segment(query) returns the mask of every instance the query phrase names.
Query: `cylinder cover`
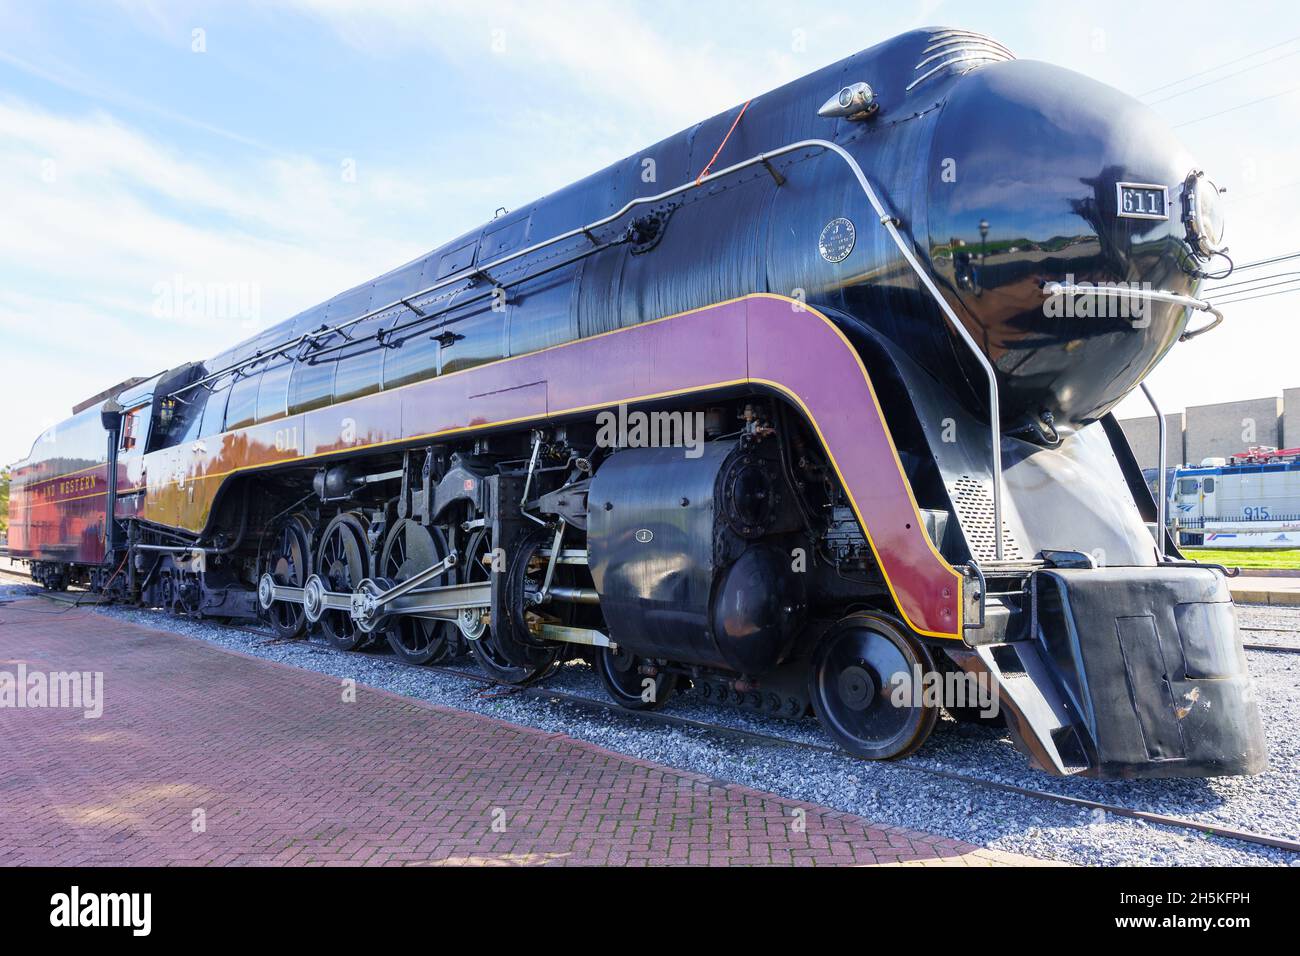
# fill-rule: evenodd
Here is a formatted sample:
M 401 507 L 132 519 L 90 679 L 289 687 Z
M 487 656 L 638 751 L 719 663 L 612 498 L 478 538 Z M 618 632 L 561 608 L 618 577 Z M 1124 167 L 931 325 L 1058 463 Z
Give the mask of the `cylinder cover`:
M 637 448 L 617 452 L 597 470 L 590 489 L 588 540 L 590 568 L 612 640 L 641 656 L 665 658 L 751 674 L 760 673 L 780 661 L 801 624 L 804 610 L 803 581 L 792 569 L 792 559 L 780 536 L 794 526 L 789 516 L 793 493 L 786 488 L 778 462 L 758 449 L 745 447 L 738 441 L 706 443 L 700 456 L 690 459 L 682 448 Z

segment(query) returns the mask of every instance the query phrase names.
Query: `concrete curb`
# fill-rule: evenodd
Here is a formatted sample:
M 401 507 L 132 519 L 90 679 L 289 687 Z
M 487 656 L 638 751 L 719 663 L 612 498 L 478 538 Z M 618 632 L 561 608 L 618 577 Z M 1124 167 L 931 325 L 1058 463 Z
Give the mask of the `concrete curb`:
M 1300 606 L 1300 591 L 1292 590 L 1274 590 L 1263 587 L 1254 582 L 1247 583 L 1230 582 L 1229 586 L 1234 602 L 1240 604 L 1261 604 L 1291 606 Z

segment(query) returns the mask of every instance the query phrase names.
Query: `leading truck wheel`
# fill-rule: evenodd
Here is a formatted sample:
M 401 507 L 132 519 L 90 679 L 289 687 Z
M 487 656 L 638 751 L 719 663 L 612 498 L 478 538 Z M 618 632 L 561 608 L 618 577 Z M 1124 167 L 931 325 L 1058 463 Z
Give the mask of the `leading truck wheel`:
M 918 701 L 920 687 L 915 687 L 917 674 L 927 674 L 935 669 L 928 650 L 908 637 L 899 625 L 883 614 L 864 613 L 851 615 L 838 621 L 818 644 L 813 657 L 809 691 L 813 706 L 822 727 L 848 752 L 863 759 L 880 760 L 894 759 L 911 754 L 923 744 L 936 724 L 938 709 Z M 895 695 L 899 677 L 905 677 L 915 693 Z
M 660 671 L 652 678 L 641 674 L 643 659 L 622 648 L 615 650 L 606 647 L 595 649 L 594 666 L 608 693 L 620 706 L 632 710 L 649 710 L 659 708 L 672 696 L 677 684 L 676 675 Z

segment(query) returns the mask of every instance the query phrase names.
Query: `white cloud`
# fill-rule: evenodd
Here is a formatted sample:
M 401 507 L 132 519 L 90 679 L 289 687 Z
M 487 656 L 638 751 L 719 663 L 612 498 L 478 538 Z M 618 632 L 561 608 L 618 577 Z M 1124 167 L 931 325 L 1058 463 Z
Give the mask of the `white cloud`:
M 793 78 L 799 74 L 793 59 L 756 56 L 750 46 L 727 44 L 724 31 L 692 29 L 691 23 L 680 23 L 673 35 L 664 35 L 630 5 L 593 2 L 559 4 L 518 2 L 409 4 L 400 0 L 293 0 L 296 6 L 326 21 L 349 43 L 377 55 L 396 48 L 435 50 L 439 58 L 458 64 L 470 76 L 478 75 L 502 112 L 546 110 L 549 104 L 535 99 L 536 84 L 563 79 L 570 93 L 624 111 L 635 123 L 646 117 L 680 127 L 732 107 L 755 94 Z M 705 10 L 694 15 L 716 25 Z
M 496 205 L 525 203 L 692 123 L 910 27 L 940 23 L 986 30 L 1026 57 L 1053 61 L 1135 92 L 1266 45 L 1244 8 L 1228 15 L 1203 2 L 1183 19 L 1217 25 L 1212 49 L 1198 60 L 1150 56 L 1143 32 L 1120 29 L 1130 8 L 1113 1 L 1082 13 L 1042 7 L 1027 15 L 989 4 L 952 11 L 936 0 L 889 10 L 779 1 L 707 7 L 669 1 L 652 5 L 523 2 L 415 4 L 394 0 L 293 0 L 294 12 L 305 12 L 372 58 L 339 56 L 337 47 L 321 44 L 322 71 L 346 61 L 382 116 L 389 106 L 380 95 L 389 76 L 427 82 L 434 122 L 453 114 L 456 122 L 436 131 L 432 151 L 383 170 L 362 154 L 357 183 L 342 183 L 336 157 L 309 157 L 209 125 L 203 115 L 148 102 L 153 90 L 131 94 L 132 76 L 52 42 L 22 44 L 18 21 L 41 18 L 16 6 L 5 10 L 8 49 L 0 59 L 57 88 L 108 106 L 113 112 L 58 113 L 0 97 L 0 366 L 10 415 L 0 428 L 0 464 L 26 453 L 36 423 L 122 377 L 217 352 L 247 332 L 220 322 L 160 322 L 151 315 L 154 286 L 178 274 L 192 281 L 257 283 L 264 321 L 274 321 L 436 245 L 489 216 Z M 1289 236 L 1300 193 L 1271 188 L 1297 179 L 1300 150 L 1291 133 L 1297 95 L 1178 131 L 1212 174 L 1229 186 L 1229 239 L 1235 255 L 1252 259 L 1300 248 Z M 1266 393 L 1294 383 L 1291 317 L 1300 296 L 1234 306 L 1223 329 L 1176 350 L 1152 380 L 1168 407 Z M 187 43 L 195 5 L 125 2 L 134 29 L 172 46 Z M 1156 107 L 1174 122 L 1250 98 L 1251 85 L 1281 88 L 1262 70 L 1230 85 Z M 277 43 L 317 43 L 319 38 L 272 6 L 240 11 Z M 359 142 L 342 113 L 326 127 L 344 142 Z M 170 130 L 167 140 L 121 121 L 124 115 Z M 393 140 L 401 143 L 408 117 L 392 116 Z M 807 52 L 791 49 L 792 31 L 806 32 Z M 1092 49 L 1095 29 L 1107 31 L 1104 51 Z M 493 30 L 503 30 L 504 51 L 492 52 Z M 239 69 L 213 51 L 213 68 Z M 196 152 L 220 141 L 222 154 Z M 55 182 L 41 180 L 52 158 Z M 145 42 L 126 53 L 148 55 Z
M 391 171 L 359 169 L 357 182 L 344 182 L 339 170 L 305 158 L 275 158 L 236 162 L 193 155 L 132 130 L 101 111 L 77 116 L 57 115 L 13 99 L 0 101 L 0 209 L 5 210 L 0 239 L 0 363 L 8 414 L 0 428 L 0 462 L 26 455 L 36 424 L 120 379 L 209 356 L 251 333 L 241 314 L 160 319 L 153 313 L 161 290 L 175 281 L 255 289 L 264 326 L 395 266 L 435 245 L 437 238 L 416 234 L 409 223 L 432 217 L 448 189 L 494 191 L 498 184 L 489 178 L 436 185 L 416 182 Z

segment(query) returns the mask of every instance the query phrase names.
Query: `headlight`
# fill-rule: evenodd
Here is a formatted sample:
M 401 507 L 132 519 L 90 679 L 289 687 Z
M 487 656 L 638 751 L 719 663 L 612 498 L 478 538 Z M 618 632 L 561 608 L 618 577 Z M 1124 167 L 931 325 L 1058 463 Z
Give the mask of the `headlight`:
M 825 118 L 844 117 L 854 121 L 866 119 L 877 111 L 879 106 L 876 100 L 876 95 L 869 84 L 862 82 L 857 82 L 843 88 L 820 107 L 818 115 Z
M 1219 189 L 1201 170 L 1193 170 L 1184 182 L 1182 199 L 1183 205 L 1183 220 L 1186 228 L 1187 240 L 1197 255 L 1206 258 L 1224 250 L 1223 237 L 1224 228 Z

